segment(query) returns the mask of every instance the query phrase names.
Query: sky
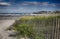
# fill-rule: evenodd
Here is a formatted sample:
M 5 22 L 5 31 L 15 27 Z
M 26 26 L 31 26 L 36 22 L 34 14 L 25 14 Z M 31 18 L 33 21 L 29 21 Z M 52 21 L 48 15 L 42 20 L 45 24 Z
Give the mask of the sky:
M 57 11 L 55 10 L 60 11 L 60 0 L 0 0 L 0 13 L 30 13 L 42 11 Z

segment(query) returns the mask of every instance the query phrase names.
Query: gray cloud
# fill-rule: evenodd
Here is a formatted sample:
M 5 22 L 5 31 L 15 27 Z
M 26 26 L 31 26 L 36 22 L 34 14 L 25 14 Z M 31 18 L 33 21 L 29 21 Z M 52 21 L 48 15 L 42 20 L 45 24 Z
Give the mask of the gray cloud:
M 8 6 L 12 4 L 5 2 L 0 2 L 0 5 L 5 6 L 3 5 Z
M 47 2 L 24 2 L 20 5 L 29 5 L 40 6 L 58 6 L 56 5 L 60 6 L 60 4 L 51 3 Z
M 11 12 L 11 13 L 17 13 L 17 12 L 20 13 L 20 12 L 35 12 L 35 11 L 40 11 L 40 10 L 55 10 L 55 9 L 59 9 L 60 10 L 59 8 L 57 8 L 57 6 L 60 6 L 60 4 L 57 4 L 57 3 L 49 3 L 49 2 L 22 2 L 22 3 L 18 3 L 16 5 L 12 3 L 8 3 L 8 2 L 0 2 L 0 5 L 2 5 L 2 6 L 6 5 L 7 7 L 5 7 L 3 8 L 3 7 L 0 7 L 0 14 L 2 12 L 2 13 L 8 12 L 9 13 Z M 36 7 L 35 8 L 33 6 L 39 6 L 39 7 Z M 48 6 L 54 6 L 52 8 Z M 33 5 L 32 7 L 29 7 L 29 5 L 31 6 L 32 5 Z M 43 7 L 40 7 L 40 6 L 43 6 Z M 44 7 L 47 6 L 47 8 Z M 25 7 L 26 5 L 27 7 Z M 24 5 L 22 6 L 22 5 Z M 10 5 L 11 5 L 11 6 Z M 9 6 L 10 6 L 10 7 Z

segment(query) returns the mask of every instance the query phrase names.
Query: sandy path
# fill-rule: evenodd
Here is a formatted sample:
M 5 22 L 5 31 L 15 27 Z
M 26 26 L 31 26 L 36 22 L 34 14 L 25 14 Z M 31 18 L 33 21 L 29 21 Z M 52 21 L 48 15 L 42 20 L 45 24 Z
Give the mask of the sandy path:
M 0 35 L 2 35 L 0 37 L 2 36 L 2 39 L 14 39 L 12 37 L 8 37 L 8 32 L 5 29 L 7 28 L 15 22 L 15 20 L 0 20 Z M 0 39 L 1 39 L 1 38 Z

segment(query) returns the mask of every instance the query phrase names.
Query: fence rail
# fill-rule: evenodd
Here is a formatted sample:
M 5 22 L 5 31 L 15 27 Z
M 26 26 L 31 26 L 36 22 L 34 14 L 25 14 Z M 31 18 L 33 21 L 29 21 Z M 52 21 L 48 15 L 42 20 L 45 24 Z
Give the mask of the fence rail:
M 39 24 L 40 25 L 36 25 L 33 27 L 35 27 L 34 31 L 35 29 L 35 33 L 38 33 L 36 34 L 37 38 L 36 39 L 60 39 L 60 18 L 54 17 L 56 18 L 54 18 L 47 20 L 41 20 Z M 39 27 L 36 27 L 37 26 Z M 46 29 L 46 30 L 45 31 L 45 29 Z M 42 37 L 43 38 L 41 38 L 41 37 Z

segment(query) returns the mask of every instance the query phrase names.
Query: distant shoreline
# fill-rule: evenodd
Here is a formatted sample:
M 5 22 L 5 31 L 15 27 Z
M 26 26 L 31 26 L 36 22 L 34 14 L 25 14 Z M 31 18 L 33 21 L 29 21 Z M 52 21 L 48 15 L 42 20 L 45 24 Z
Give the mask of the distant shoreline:
M 18 19 L 23 16 L 56 16 L 60 15 L 60 14 L 32 14 L 30 15 L 0 15 L 0 20 L 5 19 L 14 19 L 14 20 Z

